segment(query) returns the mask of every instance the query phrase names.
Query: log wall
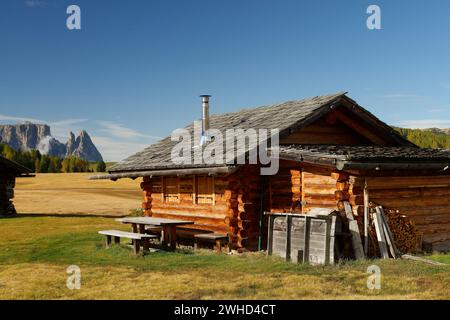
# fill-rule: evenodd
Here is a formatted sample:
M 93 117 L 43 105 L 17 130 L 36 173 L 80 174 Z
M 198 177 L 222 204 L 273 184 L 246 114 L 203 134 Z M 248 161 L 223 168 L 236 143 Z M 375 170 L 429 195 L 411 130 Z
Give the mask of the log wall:
M 269 206 L 270 212 L 282 213 L 289 212 L 301 212 L 302 191 L 301 184 L 301 172 L 298 165 L 292 165 L 286 162 L 280 162 L 280 168 L 277 174 L 268 177 L 269 201 Z
M 260 208 L 260 185 L 259 166 L 244 166 L 233 174 L 228 176 L 215 176 L 157 177 L 151 178 L 145 177 L 140 187 L 144 190 L 144 201 L 142 205 L 146 215 L 158 217 L 193 221 L 196 223 L 188 228 L 212 231 L 229 235 L 230 247 L 238 249 L 243 248 L 256 249 L 258 240 L 258 227 Z
M 445 247 L 450 248 L 450 176 L 427 176 L 425 177 L 371 177 L 367 178 L 370 201 L 380 204 L 387 208 L 397 210 L 413 220 L 416 226 L 423 235 L 424 245 L 431 244 L 435 250 Z
M 302 169 L 302 186 L 304 190 L 303 192 L 305 204 L 305 208 L 302 212 L 307 212 L 312 208 L 316 207 L 336 209 L 338 202 L 335 195 L 337 178 L 332 175 L 332 170 L 319 167 L 309 166 L 304 166 Z
M 337 208 L 338 201 L 335 194 L 337 181 L 335 176 L 332 176 L 332 170 L 317 166 L 305 165 L 301 165 L 298 163 L 287 161 L 280 161 L 280 169 L 277 175 L 269 176 L 269 192 L 270 198 L 269 207 L 271 212 L 286 213 L 286 212 L 305 213 L 314 207 L 331 208 Z
M 4 174 L 0 174 L 0 216 L 15 215 L 16 211 L 12 200 L 14 196 L 15 178 L 16 177 Z
M 260 176 L 260 167 L 249 165 L 241 167 L 238 171 L 228 176 L 220 176 L 210 177 L 202 176 L 170 177 L 145 177 L 141 185 L 144 192 L 145 198 L 142 205 L 146 215 L 164 218 L 182 219 L 196 222 L 191 228 L 212 231 L 227 234 L 232 248 L 245 248 L 251 250 L 257 249 L 259 233 L 259 223 L 262 204 L 264 211 L 279 212 L 305 212 L 314 207 L 324 207 L 337 208 L 337 202 L 335 198 L 336 178 L 330 176 L 331 171 L 315 167 L 300 167 L 298 163 L 294 163 L 287 161 L 281 161 L 278 174 L 264 178 Z M 267 225 L 263 225 L 263 243 L 265 240 Z M 302 208 L 302 201 L 307 204 Z
M 446 250 L 450 249 L 450 176 L 411 176 L 385 177 L 350 177 L 349 185 L 354 214 L 362 215 L 363 211 L 363 191 L 364 179 L 367 179 L 367 184 L 370 202 L 376 205 L 380 205 L 389 210 L 393 210 L 405 216 L 413 222 L 422 235 L 423 244 L 426 249 L 441 250 Z
M 262 204 L 264 211 L 305 213 L 315 206 L 343 210 L 343 202 L 347 201 L 351 204 L 354 216 L 361 227 L 363 223 L 364 203 L 363 191 L 365 178 L 367 179 L 370 201 L 389 210 L 395 210 L 411 219 L 423 236 L 423 240 L 439 250 L 450 244 L 450 176 L 402 177 L 369 177 L 350 175 L 349 173 L 335 172 L 330 169 L 287 161 L 280 161 L 280 169 L 277 175 L 262 178 L 258 166 L 246 165 L 231 175 L 210 177 L 202 176 L 144 178 L 142 186 L 145 196 L 143 207 L 147 215 L 165 218 L 183 219 L 195 222 L 194 228 L 228 234 L 232 248 L 246 248 L 252 250 L 257 249 L 259 230 L 259 222 Z M 267 226 L 263 226 L 263 240 Z

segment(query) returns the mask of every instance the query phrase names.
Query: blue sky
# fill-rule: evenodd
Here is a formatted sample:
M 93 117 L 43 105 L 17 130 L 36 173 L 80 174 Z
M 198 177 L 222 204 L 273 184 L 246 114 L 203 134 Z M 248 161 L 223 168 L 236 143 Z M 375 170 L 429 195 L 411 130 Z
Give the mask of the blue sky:
M 127 1 L 103 0 L 1 0 L 0 8 L 0 122 L 11 123 L 29 120 L 50 123 L 55 137 L 65 141 L 69 131 L 88 130 L 106 160 L 120 160 L 201 116 L 199 94 L 212 93 L 211 107 L 213 114 L 345 90 L 352 98 L 389 124 L 410 127 L 450 127 L 450 1 L 436 1 L 394 1 L 180 0 L 131 0 Z M 81 7 L 82 29 L 69 31 L 66 27 L 66 9 L 72 3 Z M 382 15 L 382 30 L 368 30 L 366 26 L 367 8 L 371 4 L 380 5 Z

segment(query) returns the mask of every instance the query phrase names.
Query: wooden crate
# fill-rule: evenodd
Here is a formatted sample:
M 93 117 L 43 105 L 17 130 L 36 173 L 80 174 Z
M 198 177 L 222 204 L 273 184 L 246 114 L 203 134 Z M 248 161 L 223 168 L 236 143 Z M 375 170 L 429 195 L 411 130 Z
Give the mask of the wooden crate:
M 307 214 L 273 213 L 266 213 L 269 217 L 268 234 L 268 255 L 278 255 L 289 261 L 296 263 L 307 262 L 313 264 L 334 264 L 335 252 L 334 253 L 335 241 L 335 237 L 340 225 L 337 214 L 331 209 L 316 209 Z

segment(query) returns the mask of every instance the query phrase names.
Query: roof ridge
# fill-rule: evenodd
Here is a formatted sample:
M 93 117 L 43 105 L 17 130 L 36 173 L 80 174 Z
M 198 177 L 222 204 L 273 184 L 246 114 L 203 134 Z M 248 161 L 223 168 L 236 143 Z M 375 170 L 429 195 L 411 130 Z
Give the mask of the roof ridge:
M 317 99 L 323 99 L 328 98 L 328 100 L 336 99 L 337 98 L 345 95 L 349 92 L 347 91 L 339 91 L 335 93 L 334 93 L 317 96 L 310 97 L 306 98 L 290 100 L 271 104 L 253 107 L 246 108 L 242 108 L 238 110 L 234 111 L 230 111 L 222 113 L 212 114 L 211 113 L 210 118 L 214 117 L 218 117 L 228 115 L 235 114 L 247 111 L 258 110 L 266 108 L 270 108 L 277 107 L 291 103 L 303 103 L 316 100 Z

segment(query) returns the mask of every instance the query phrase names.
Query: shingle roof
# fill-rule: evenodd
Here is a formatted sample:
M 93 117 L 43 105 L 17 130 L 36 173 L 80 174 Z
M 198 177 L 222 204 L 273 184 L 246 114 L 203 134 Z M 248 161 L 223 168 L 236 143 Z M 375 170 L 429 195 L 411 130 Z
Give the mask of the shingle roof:
M 344 98 L 353 103 L 355 102 L 345 96 L 346 92 L 338 92 L 338 93 L 301 100 L 291 101 L 279 104 L 265 106 L 217 115 L 210 116 L 210 127 L 224 132 L 228 129 L 280 129 L 280 136 L 294 130 L 306 126 L 331 110 L 331 109 L 340 99 Z M 218 166 L 205 164 L 195 165 L 176 165 L 171 160 L 171 151 L 177 142 L 172 142 L 170 136 L 154 144 L 118 163 L 110 168 L 110 172 L 138 171 L 153 170 Z M 355 104 L 353 111 L 358 112 L 390 134 L 402 144 L 408 144 L 405 139 L 401 138 L 398 134 L 392 132 L 391 128 L 364 109 Z M 192 133 L 194 126 L 191 124 L 185 128 Z M 239 149 L 234 151 L 239 153 Z
M 245 129 L 254 128 L 275 129 L 273 128 L 286 129 L 300 121 L 305 120 L 312 116 L 316 111 L 333 102 L 345 94 L 345 92 L 339 92 L 339 93 L 302 100 L 291 101 L 280 104 L 265 106 L 217 115 L 210 116 L 210 127 L 221 130 L 225 130 L 229 128 L 238 128 Z M 166 168 L 186 167 L 181 165 L 174 165 L 171 160 L 171 151 L 176 142 L 172 142 L 169 136 L 162 140 L 129 157 L 110 168 L 111 172 L 139 170 L 152 170 Z M 193 133 L 193 123 L 185 128 Z M 189 167 L 195 167 L 194 164 Z M 203 167 L 208 165 L 200 165 Z
M 334 165 L 339 169 L 350 168 L 350 166 L 362 168 L 374 168 L 381 167 L 385 164 L 389 164 L 390 169 L 401 168 L 418 169 L 419 167 L 425 169 L 433 167 L 448 170 L 450 165 L 450 150 L 424 148 L 406 147 L 368 146 L 319 145 L 292 145 L 288 146 L 279 146 L 279 158 L 289 160 Z
M 380 161 L 385 162 L 394 160 L 399 162 L 406 161 L 410 162 L 437 161 L 450 161 L 450 150 L 425 148 L 403 147 L 368 146 L 354 146 L 332 145 L 290 145 L 288 146 L 280 146 L 280 157 L 284 156 L 294 158 L 299 160 L 305 157 L 327 158 L 345 161 Z

